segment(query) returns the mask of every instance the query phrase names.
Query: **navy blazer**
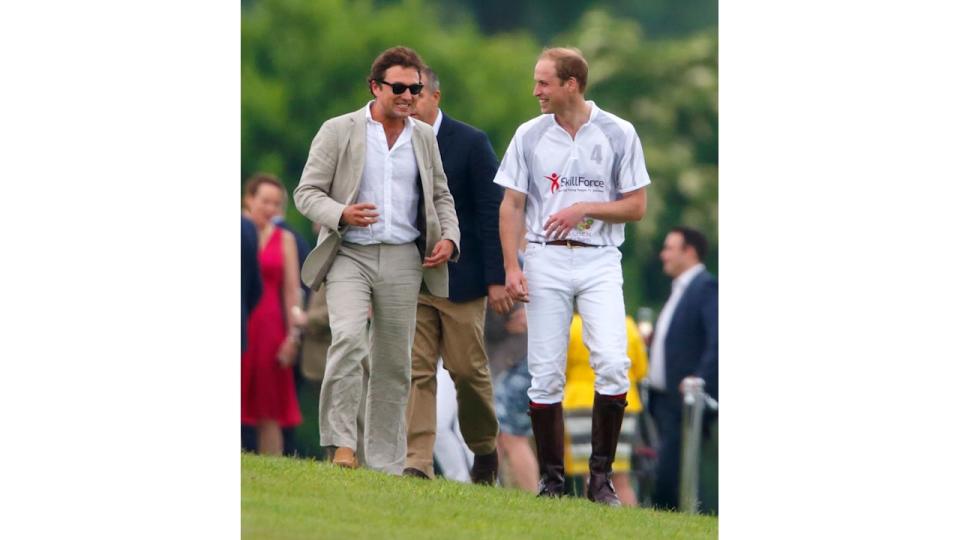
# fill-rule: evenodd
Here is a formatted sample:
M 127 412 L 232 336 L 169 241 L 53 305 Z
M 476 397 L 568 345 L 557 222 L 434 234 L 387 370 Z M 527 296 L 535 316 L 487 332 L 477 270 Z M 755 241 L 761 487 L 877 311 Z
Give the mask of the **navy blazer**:
M 704 269 L 688 285 L 676 307 L 665 339 L 666 375 L 667 393 L 679 399 L 679 385 L 684 377 L 694 375 L 702 378 L 706 381 L 705 391 L 714 398 L 719 400 L 718 389 L 718 279 Z
M 297 271 L 299 275 L 305 261 L 312 248 L 308 242 L 296 230 L 292 229 L 284 219 L 277 219 L 274 223 L 281 228 L 289 232 L 293 235 L 297 248 L 299 265 Z M 310 296 L 311 290 L 301 279 L 300 284 L 303 294 L 304 306 L 308 305 L 308 301 Z
M 461 235 L 459 261 L 448 263 L 449 273 L 449 299 L 454 302 L 465 302 L 487 295 L 487 286 L 493 284 L 504 285 L 505 277 L 499 231 L 499 208 L 503 194 L 503 188 L 493 182 L 499 166 L 498 161 L 488 137 L 484 132 L 444 114 L 437 135 L 437 139 L 444 171 L 450 191 L 453 197 Z
M 262 292 L 262 286 L 258 256 L 259 247 L 256 227 L 251 220 L 241 216 L 241 301 L 242 323 L 241 330 L 242 350 L 245 350 L 247 335 L 247 320 L 250 313 L 258 302 Z

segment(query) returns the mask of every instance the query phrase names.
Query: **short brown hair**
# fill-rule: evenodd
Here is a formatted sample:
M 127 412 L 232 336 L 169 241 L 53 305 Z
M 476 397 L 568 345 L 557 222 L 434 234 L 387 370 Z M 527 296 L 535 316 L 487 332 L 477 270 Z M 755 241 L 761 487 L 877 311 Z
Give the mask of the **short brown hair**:
M 684 246 L 691 246 L 695 251 L 699 261 L 704 261 L 707 253 L 708 245 L 708 241 L 703 233 L 695 229 L 684 226 L 675 226 L 669 232 L 682 235 Z
M 287 196 L 286 189 L 282 182 L 275 176 L 271 174 L 262 172 L 256 172 L 247 179 L 244 184 L 244 194 L 251 197 L 255 196 L 260 186 L 266 184 L 274 185 L 280 189 L 283 194 L 284 200 Z
M 555 67 L 558 78 L 563 82 L 572 77 L 577 80 L 581 94 L 585 93 L 587 85 L 588 71 L 588 65 L 580 50 L 576 48 L 545 48 L 537 60 L 549 59 L 555 63 Z
M 409 67 L 415 68 L 419 74 L 425 67 L 420 57 L 413 49 L 402 46 L 396 46 L 384 51 L 373 61 L 368 79 L 368 84 L 375 81 L 382 80 L 387 69 L 394 66 Z

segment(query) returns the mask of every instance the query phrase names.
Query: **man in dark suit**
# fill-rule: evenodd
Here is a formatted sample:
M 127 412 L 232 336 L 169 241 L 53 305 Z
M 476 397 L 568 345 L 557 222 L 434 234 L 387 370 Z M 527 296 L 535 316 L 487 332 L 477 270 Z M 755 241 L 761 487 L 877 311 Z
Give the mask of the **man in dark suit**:
M 513 304 L 504 287 L 504 274 L 499 232 L 499 207 L 503 189 L 492 182 L 498 168 L 498 161 L 487 136 L 482 131 L 444 115 L 439 109 L 440 93 L 438 76 L 428 67 L 423 73 L 424 90 L 418 98 L 414 117 L 433 126 L 449 188 L 454 200 L 461 233 L 461 255 L 458 261 L 449 265 L 449 300 L 422 291 L 419 297 L 412 361 L 411 391 L 407 409 L 407 456 L 404 474 L 424 478 L 433 478 L 433 451 L 436 438 L 436 377 L 438 358 L 442 356 L 444 365 L 456 385 L 460 428 L 466 444 L 475 455 L 471 476 L 474 483 L 494 484 L 498 467 L 496 444 L 498 428 L 494 407 L 490 372 L 483 339 L 487 297 L 491 307 L 500 313 L 506 313 Z
M 682 397 L 680 389 L 684 379 L 692 376 L 705 380 L 705 391 L 718 400 L 718 282 L 716 277 L 706 271 L 702 261 L 706 254 L 707 242 L 703 234 L 688 227 L 674 227 L 666 237 L 660 255 L 665 273 L 673 279 L 671 295 L 660 313 L 652 339 L 650 371 L 648 377 L 650 385 L 650 410 L 656 423 L 661 443 L 658 452 L 658 467 L 653 502 L 656 507 L 676 508 L 678 504 L 679 469 L 681 445 Z

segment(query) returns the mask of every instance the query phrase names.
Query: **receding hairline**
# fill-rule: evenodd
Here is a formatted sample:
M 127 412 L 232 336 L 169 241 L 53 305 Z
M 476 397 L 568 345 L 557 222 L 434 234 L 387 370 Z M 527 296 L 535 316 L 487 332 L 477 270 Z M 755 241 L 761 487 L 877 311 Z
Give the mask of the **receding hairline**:
M 579 89 L 581 94 L 585 93 L 588 79 L 589 66 L 583 54 L 578 48 L 572 47 L 549 47 L 544 49 L 538 57 L 538 62 L 545 60 L 553 61 L 555 75 L 563 82 L 571 78 L 577 80 Z
M 558 58 L 569 57 L 573 57 L 578 58 L 586 64 L 586 60 L 583 55 L 582 51 L 575 47 L 549 47 L 543 49 L 537 60 L 547 58 L 555 60 Z
M 440 81 L 438 76 L 434 70 L 429 66 L 425 66 L 421 71 L 422 82 L 430 92 L 440 90 Z

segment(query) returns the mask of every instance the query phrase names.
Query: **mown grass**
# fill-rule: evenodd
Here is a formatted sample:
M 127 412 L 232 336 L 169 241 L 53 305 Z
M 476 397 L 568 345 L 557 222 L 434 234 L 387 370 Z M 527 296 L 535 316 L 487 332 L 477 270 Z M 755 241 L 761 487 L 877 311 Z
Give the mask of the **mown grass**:
M 442 480 L 430 481 L 386 475 L 367 470 L 345 470 L 318 461 L 284 458 L 271 458 L 245 454 L 241 458 L 241 529 L 243 538 L 286 539 L 316 538 L 345 539 L 541 539 L 556 540 L 572 538 L 597 539 L 685 539 L 718 538 L 718 518 L 641 509 L 607 508 L 576 497 L 549 501 L 518 490 L 477 486 Z

